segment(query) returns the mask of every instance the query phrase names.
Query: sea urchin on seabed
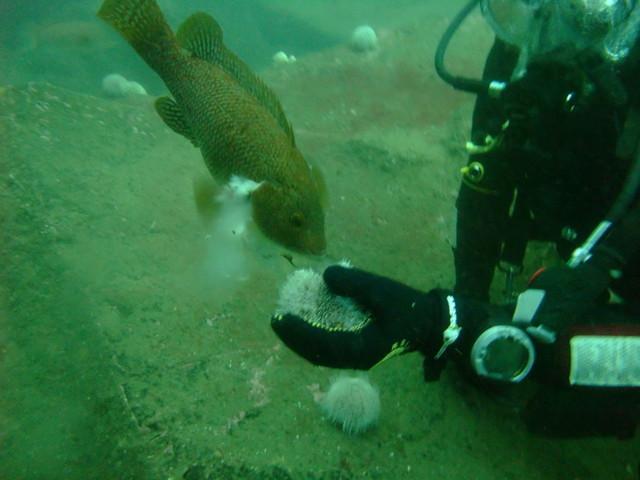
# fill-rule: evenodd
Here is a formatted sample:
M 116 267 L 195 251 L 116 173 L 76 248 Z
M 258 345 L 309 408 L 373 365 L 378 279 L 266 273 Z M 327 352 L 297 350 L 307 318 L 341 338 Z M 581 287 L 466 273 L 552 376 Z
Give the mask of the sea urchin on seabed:
M 377 424 L 380 412 L 380 401 L 378 389 L 371 384 L 366 376 L 352 376 L 341 375 L 332 382 L 329 389 L 319 403 L 322 410 L 329 420 L 338 425 L 348 434 L 360 434 Z

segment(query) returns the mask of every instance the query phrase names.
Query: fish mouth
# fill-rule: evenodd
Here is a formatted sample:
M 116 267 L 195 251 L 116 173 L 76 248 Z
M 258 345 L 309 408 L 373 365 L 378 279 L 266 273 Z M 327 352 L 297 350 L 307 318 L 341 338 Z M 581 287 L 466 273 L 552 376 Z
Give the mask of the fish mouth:
M 318 256 L 326 254 L 326 241 L 323 239 L 319 240 L 316 240 L 305 243 L 304 249 L 305 253 L 307 253 Z
M 303 254 L 318 256 L 322 256 L 326 254 L 326 241 L 322 240 L 315 240 L 308 241 L 292 244 L 291 243 L 287 245 L 287 248 L 298 253 Z
M 303 253 L 307 253 L 312 255 L 319 256 L 324 255 L 326 252 L 326 245 L 324 245 L 320 247 L 306 248 Z

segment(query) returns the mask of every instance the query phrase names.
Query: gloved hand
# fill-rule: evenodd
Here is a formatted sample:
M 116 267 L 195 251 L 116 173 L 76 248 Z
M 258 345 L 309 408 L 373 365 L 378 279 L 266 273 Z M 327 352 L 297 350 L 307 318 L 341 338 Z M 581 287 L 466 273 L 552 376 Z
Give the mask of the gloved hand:
M 390 279 L 352 268 L 332 266 L 325 270 L 323 277 L 328 289 L 335 295 L 352 298 L 370 316 L 370 320 L 358 328 L 351 330 L 331 330 L 309 323 L 302 318 L 291 314 L 275 315 L 271 322 L 273 330 L 288 347 L 312 363 L 335 368 L 368 369 L 387 357 L 401 353 L 418 350 L 433 357 L 442 344 L 442 332 L 448 325 L 448 314 L 443 314 L 443 295 L 435 290 L 424 293 Z
M 569 326 L 583 321 L 585 315 L 598 304 L 608 300 L 607 289 L 612 279 L 610 272 L 618 267 L 616 260 L 604 252 L 596 252 L 592 258 L 574 268 L 565 265 L 544 270 L 531 283 L 529 288 L 544 290 L 546 295 L 534 318 L 534 324 L 543 325 L 555 332 L 559 332 Z

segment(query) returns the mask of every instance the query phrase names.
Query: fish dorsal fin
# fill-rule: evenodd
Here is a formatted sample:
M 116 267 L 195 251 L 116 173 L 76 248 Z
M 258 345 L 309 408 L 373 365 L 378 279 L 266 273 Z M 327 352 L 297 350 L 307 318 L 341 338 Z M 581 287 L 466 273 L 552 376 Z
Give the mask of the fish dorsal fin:
M 203 12 L 197 12 L 186 19 L 180 26 L 176 34 L 177 40 L 180 46 L 188 51 L 198 58 L 217 64 L 218 58 L 222 55 L 221 50 L 225 49 L 223 42 L 223 33 L 221 28 L 217 21 L 209 15 Z
M 224 45 L 222 29 L 215 19 L 206 13 L 198 12 L 186 19 L 178 29 L 176 36 L 180 46 L 196 57 L 215 64 L 236 80 L 242 88 L 253 96 L 274 118 L 285 132 L 293 145 L 295 145 L 293 130 L 275 93 L 236 55 Z
M 166 96 L 161 96 L 156 99 L 154 105 L 157 112 L 167 126 L 177 133 L 189 139 L 194 146 L 198 146 L 196 141 L 189 127 L 185 121 L 181 110 L 178 104 L 172 99 Z

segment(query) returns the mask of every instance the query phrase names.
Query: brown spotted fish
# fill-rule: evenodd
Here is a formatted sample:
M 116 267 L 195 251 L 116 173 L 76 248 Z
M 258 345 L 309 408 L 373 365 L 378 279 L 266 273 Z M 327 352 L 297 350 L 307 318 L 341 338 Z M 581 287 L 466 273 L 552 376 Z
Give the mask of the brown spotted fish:
M 292 129 L 275 94 L 234 54 L 224 46 L 220 25 L 207 14 L 197 13 L 188 18 L 174 35 L 155 0 L 105 0 L 97 15 L 115 28 L 162 79 L 174 98 L 160 97 L 155 104 L 157 112 L 169 127 L 189 140 L 200 149 L 208 169 L 218 182 L 225 183 L 237 177 L 249 180 L 254 186 L 250 194 L 253 219 L 264 234 L 276 242 L 301 252 L 319 254 L 325 250 L 324 215 L 321 203 L 322 182 L 318 170 L 308 164 L 296 146 Z

